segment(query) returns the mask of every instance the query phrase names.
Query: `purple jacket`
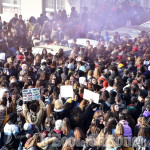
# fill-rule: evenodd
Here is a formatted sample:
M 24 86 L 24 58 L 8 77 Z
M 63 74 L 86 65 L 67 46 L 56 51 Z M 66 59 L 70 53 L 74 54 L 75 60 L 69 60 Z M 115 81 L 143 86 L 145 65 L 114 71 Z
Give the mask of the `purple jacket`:
M 132 130 L 130 126 L 129 126 L 127 121 L 126 120 L 122 120 L 118 123 L 121 123 L 123 125 L 124 129 L 124 136 L 127 137 L 131 137 L 132 139 Z
M 143 116 L 146 117 L 150 117 L 150 112 L 148 111 L 144 111 Z

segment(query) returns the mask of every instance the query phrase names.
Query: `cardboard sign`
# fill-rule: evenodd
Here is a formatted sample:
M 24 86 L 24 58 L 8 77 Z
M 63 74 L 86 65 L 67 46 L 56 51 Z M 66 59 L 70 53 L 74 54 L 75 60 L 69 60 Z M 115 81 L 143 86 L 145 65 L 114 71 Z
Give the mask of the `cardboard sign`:
M 73 99 L 73 87 L 69 85 L 65 86 L 60 86 L 60 93 L 61 97 L 68 98 L 68 97 L 72 97 Z
M 84 89 L 84 91 L 83 98 L 87 100 L 88 100 L 92 99 L 94 103 L 99 104 L 99 99 L 100 95 L 99 94 L 86 89 Z
M 38 88 L 34 88 L 30 89 L 26 89 L 22 90 L 23 97 L 23 101 L 28 101 L 39 100 L 40 98 L 40 89 Z
M 3 53 L 0 53 L 0 60 L 6 61 L 5 60 L 5 55 L 7 54 Z

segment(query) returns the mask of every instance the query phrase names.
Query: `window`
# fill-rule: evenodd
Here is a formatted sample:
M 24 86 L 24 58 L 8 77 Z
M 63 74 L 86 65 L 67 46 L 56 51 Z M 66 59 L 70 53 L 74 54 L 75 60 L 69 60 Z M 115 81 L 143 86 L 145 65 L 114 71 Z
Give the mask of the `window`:
M 57 8 L 56 6 L 57 10 L 61 9 L 60 10 L 66 9 L 65 8 L 65 0 L 57 0 L 56 3 Z
M 54 9 L 54 0 L 46 0 L 45 7 L 45 8 Z

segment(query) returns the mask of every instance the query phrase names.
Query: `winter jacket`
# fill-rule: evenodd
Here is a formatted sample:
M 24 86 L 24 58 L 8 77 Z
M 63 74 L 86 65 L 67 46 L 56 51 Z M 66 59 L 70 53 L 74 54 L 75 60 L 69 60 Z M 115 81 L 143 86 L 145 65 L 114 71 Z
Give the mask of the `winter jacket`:
M 47 149 L 49 144 L 53 143 L 57 138 L 55 137 L 51 137 L 53 138 L 46 138 L 41 142 L 37 143 L 37 146 L 43 150 L 46 150 Z
M 132 130 L 130 126 L 129 126 L 127 121 L 126 120 L 122 120 L 118 123 L 121 123 L 123 125 L 124 129 L 124 136 L 127 137 L 131 137 L 132 139 Z
M 144 111 L 143 116 L 147 118 L 148 117 L 150 117 L 150 112 L 148 111 Z
M 27 104 L 23 104 L 23 113 L 25 117 L 27 123 L 35 124 L 40 125 L 42 121 L 44 115 L 45 107 L 44 103 L 40 100 L 39 102 L 40 108 L 38 112 L 37 112 L 35 117 L 29 110 L 28 111 Z
M 4 143 L 5 147 L 11 150 L 12 149 L 17 149 L 19 145 L 19 141 L 23 139 L 26 139 L 26 135 L 22 135 L 19 133 L 19 129 L 17 125 L 13 124 L 12 124 L 9 122 L 5 125 L 4 130 Z
M 134 140 L 133 145 L 134 148 L 138 148 L 147 147 L 147 146 L 150 141 L 148 138 L 141 136 L 139 136 Z

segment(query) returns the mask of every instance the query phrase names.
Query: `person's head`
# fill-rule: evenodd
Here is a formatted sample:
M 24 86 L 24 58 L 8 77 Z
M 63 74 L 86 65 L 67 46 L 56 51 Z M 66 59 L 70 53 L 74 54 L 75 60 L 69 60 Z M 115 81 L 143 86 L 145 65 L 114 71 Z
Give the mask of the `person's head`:
M 45 126 L 50 129 L 51 128 L 53 128 L 55 124 L 55 119 L 53 115 L 52 114 L 46 118 L 45 122 Z
M 33 113 L 31 114 L 36 115 L 38 108 L 37 102 L 35 101 L 33 101 L 29 106 L 30 113 Z
M 122 104 L 122 100 L 121 95 L 117 95 L 115 98 L 116 105 L 117 104 L 119 104 L 117 105 Z
M 0 85 L 2 87 L 4 87 L 8 89 L 9 87 L 9 82 L 7 80 L 3 80 Z
M 16 83 L 17 81 L 17 80 L 16 76 L 11 76 L 9 79 L 10 83 Z
M 25 48 L 22 46 L 21 47 L 20 45 L 19 50 L 22 54 L 25 52 Z
M 115 133 L 117 137 L 125 135 L 124 134 L 124 128 L 122 124 L 120 123 L 118 123 L 116 127 Z
M 22 70 L 27 71 L 28 70 L 28 66 L 25 62 L 24 64 L 22 64 L 21 68 L 22 66 Z
M 74 139 L 72 138 L 68 138 L 65 142 L 62 148 L 62 150 L 74 150 Z
M 63 121 L 61 120 L 57 120 L 55 123 L 55 129 L 57 130 L 61 130 L 62 129 Z
M 18 18 L 18 14 L 16 14 L 13 16 L 17 19 Z
M 64 132 L 62 133 L 67 136 L 69 133 L 71 129 L 71 125 L 69 119 L 68 118 L 64 118 L 63 121 L 62 129 L 60 129 Z
M 15 124 L 17 121 L 17 113 L 13 112 L 15 113 L 11 113 L 9 116 L 9 122 L 12 122 L 10 123 Z
M 120 112 L 122 113 L 119 113 L 119 120 L 121 121 L 122 120 L 126 120 L 127 119 L 124 113 Z
M 75 141 L 80 140 L 84 140 L 85 139 L 85 135 L 82 130 L 78 127 L 76 129 L 75 127 L 74 133 L 74 137 Z
M 44 48 L 42 51 L 42 55 L 47 55 L 47 50 Z
M 7 105 L 7 98 L 3 96 L 0 101 L 0 105 L 5 106 Z
M 47 117 L 51 115 L 53 111 L 54 107 L 54 105 L 50 103 L 50 105 L 49 103 L 46 107 L 46 113 Z
M 145 99 L 148 95 L 148 92 L 145 90 L 140 90 L 138 94 L 138 100 L 142 103 L 143 103 Z
M 106 146 L 111 149 L 112 148 L 116 148 L 117 147 L 117 143 L 115 141 L 115 137 L 112 135 L 108 135 L 108 137 L 106 141 Z
M 108 81 L 108 85 L 112 87 L 114 83 L 114 80 L 110 79 Z
M 134 107 L 136 105 L 137 101 L 138 101 L 136 97 L 132 97 L 131 100 L 130 104 L 131 103 Z
M 106 126 L 110 134 L 112 133 L 112 129 L 115 129 L 117 124 L 116 118 L 112 117 L 110 117 L 107 122 Z
M 55 112 L 63 110 L 63 101 L 58 99 L 58 100 L 55 101 L 54 107 L 54 111 L 57 111 Z
M 109 92 L 106 90 L 102 92 L 102 97 L 103 101 L 105 101 L 106 102 L 109 97 Z
M 111 106 L 111 110 L 113 113 L 117 112 L 115 113 L 119 113 L 119 108 L 118 104 L 114 104 Z
M 147 138 L 150 139 L 150 133 L 149 135 L 150 131 L 150 128 L 146 127 L 141 127 L 138 133 L 138 136 L 142 136 Z

